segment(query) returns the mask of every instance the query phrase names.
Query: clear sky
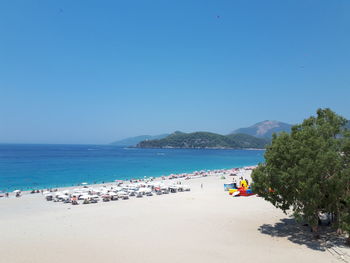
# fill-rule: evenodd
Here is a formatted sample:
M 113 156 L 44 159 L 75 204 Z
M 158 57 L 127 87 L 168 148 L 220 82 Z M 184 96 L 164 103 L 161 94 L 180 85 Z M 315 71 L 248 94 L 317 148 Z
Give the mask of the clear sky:
M 350 0 L 274 0 L 241 0 L 211 0 L 146 0 L 142 1 L 64 0 L 57 1 L 11 0 L 1 0 L 0 5 L 0 142 L 29 143 L 106 143 L 129 136 L 172 132 L 178 130 L 189 132 L 198 130 L 224 133 L 268 119 L 296 123 L 311 115 L 320 107 L 328 107 L 350 119 Z

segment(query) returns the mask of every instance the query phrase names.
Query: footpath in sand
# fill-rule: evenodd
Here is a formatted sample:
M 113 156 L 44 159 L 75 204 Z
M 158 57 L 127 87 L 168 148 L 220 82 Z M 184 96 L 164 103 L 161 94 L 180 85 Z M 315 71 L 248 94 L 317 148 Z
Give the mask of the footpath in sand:
M 84 263 L 109 262 L 206 262 L 210 263 L 219 262 L 348 262 L 349 249 L 342 247 L 333 247 L 311 240 L 307 232 L 281 212 L 259 197 L 232 197 L 222 190 L 224 181 L 216 176 L 190 180 L 185 183 L 191 186 L 191 191 L 166 195 L 120 200 L 112 202 L 73 206 L 69 204 L 47 202 L 42 195 L 38 194 L 0 200 L 0 263 L 80 262 Z

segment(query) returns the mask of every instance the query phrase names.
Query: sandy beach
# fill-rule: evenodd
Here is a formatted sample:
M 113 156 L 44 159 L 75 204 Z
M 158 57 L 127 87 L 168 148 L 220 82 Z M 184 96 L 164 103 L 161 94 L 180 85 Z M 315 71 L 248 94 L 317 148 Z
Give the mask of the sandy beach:
M 323 241 L 318 242 L 310 239 L 311 235 L 287 216 L 267 202 L 257 196 L 243 197 L 231 197 L 223 189 L 223 183 L 229 180 L 221 180 L 218 175 L 189 180 L 185 183 L 191 187 L 191 191 L 165 195 L 130 199 L 111 202 L 73 206 L 69 204 L 47 202 L 41 194 L 26 195 L 20 198 L 0 198 L 0 261 L 5 263 L 78 262 L 90 263 L 95 262 L 209 262 L 349 262 L 350 249 L 339 246 L 329 246 Z

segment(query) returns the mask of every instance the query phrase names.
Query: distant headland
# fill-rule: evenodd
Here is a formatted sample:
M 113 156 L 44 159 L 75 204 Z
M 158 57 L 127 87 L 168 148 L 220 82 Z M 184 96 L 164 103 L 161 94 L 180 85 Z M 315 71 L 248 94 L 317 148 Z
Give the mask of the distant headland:
M 215 133 L 202 131 L 189 133 L 186 133 L 179 131 L 169 134 L 151 135 L 146 135 L 131 137 L 111 143 L 112 145 L 128 147 L 149 148 L 189 148 L 194 149 L 196 148 L 205 149 L 265 149 L 270 143 L 274 133 L 286 132 L 289 133 L 293 125 L 279 121 L 265 120 L 266 121 L 259 122 L 251 126 L 237 129 L 227 135 L 223 135 Z M 350 120 L 346 126 L 350 129 Z
M 255 124 L 249 127 L 237 129 L 227 135 L 223 135 L 210 132 L 200 132 L 186 133 L 178 131 L 171 134 L 164 134 L 152 136 L 148 135 L 144 135 L 140 136 L 127 138 L 123 140 L 117 141 L 112 143 L 113 145 L 120 146 L 144 148 L 197 148 L 220 149 L 264 149 L 271 142 L 272 134 L 284 131 L 289 133 L 292 125 L 283 122 L 266 120 Z

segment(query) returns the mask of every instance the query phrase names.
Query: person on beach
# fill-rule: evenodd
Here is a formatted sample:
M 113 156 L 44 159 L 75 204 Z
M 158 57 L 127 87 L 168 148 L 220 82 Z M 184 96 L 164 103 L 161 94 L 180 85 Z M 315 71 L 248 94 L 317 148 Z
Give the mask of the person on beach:
M 201 183 L 201 189 L 203 189 L 203 183 Z

